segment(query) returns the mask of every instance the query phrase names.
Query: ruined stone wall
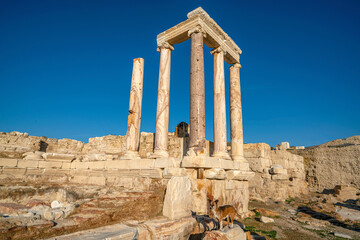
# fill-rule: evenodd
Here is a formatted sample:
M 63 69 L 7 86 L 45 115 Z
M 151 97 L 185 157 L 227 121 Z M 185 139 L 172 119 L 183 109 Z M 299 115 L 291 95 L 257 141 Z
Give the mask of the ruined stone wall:
M 284 150 L 272 150 L 268 144 L 262 143 L 258 143 L 254 144 L 244 144 L 244 154 L 250 165 L 250 169 L 255 172 L 255 176 L 249 183 L 250 198 L 264 200 L 270 198 L 278 201 L 287 199 L 289 197 L 295 197 L 307 193 L 307 185 L 305 181 L 305 171 L 302 157 L 297 155 L 292 154 Z
M 232 160 L 215 159 L 204 159 L 200 166 L 194 165 L 181 167 L 182 156 L 188 151 L 189 137 L 178 137 L 169 132 L 169 158 L 152 159 L 146 158 L 153 151 L 154 139 L 154 133 L 142 133 L 140 143 L 140 154 L 142 159 L 125 160 L 120 158 L 125 149 L 125 137 L 111 135 L 102 137 L 90 138 L 89 143 L 68 139 L 55 139 L 43 137 L 32 137 L 21 134 L 11 134 L 7 133 L 0 135 L 0 140 L 8 154 L 0 156 L 0 180 L 7 183 L 47 184 L 74 185 L 92 185 L 121 188 L 127 191 L 147 191 L 155 184 L 160 185 L 165 188 L 169 180 L 174 176 L 187 176 L 191 181 L 191 189 L 193 210 L 200 213 L 206 214 L 208 209 L 207 200 L 209 195 L 219 200 L 220 204 L 230 204 L 235 206 L 240 213 L 247 213 L 249 194 L 248 187 L 248 175 L 242 175 L 236 170 L 240 168 Z M 207 142 L 210 153 L 211 142 Z M 11 149 L 7 144 L 10 143 Z
M 318 146 L 307 148 L 303 150 L 288 150 L 289 152 L 300 155 L 304 157 L 306 175 L 306 179 L 309 184 L 310 189 L 313 191 L 322 191 L 325 189 L 332 189 L 337 185 L 348 185 L 360 189 L 360 136 L 354 136 L 348 138 L 335 140 Z

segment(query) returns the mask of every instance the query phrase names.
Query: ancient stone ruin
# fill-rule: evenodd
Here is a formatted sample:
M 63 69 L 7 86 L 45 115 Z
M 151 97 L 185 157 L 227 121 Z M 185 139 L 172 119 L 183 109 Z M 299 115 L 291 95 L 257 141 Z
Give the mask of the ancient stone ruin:
M 56 139 L 32 136 L 21 132 L 0 133 L 0 214 L 0 239 L 29 239 L 46 238 L 63 235 L 55 239 L 70 239 L 92 236 L 101 239 L 113 237 L 117 239 L 189 239 L 190 235 L 202 234 L 203 239 L 251 239 L 238 224 L 230 229 L 203 232 L 207 229 L 199 223 L 211 214 L 208 200 L 218 200 L 220 205 L 229 205 L 235 207 L 239 220 L 252 215 L 249 206 L 249 198 L 262 202 L 267 200 L 282 201 L 308 194 L 307 172 L 303 156 L 292 154 L 286 141 L 273 151 L 266 143 L 243 144 L 243 133 L 240 82 L 240 49 L 235 43 L 201 7 L 187 14 L 188 19 L 157 35 L 157 42 L 160 60 L 155 134 L 141 132 L 141 119 L 144 67 L 144 59 L 138 58 L 133 61 L 127 130 L 126 136 L 107 136 L 90 138 L 88 143 L 69 139 Z M 175 45 L 187 40 L 191 40 L 190 101 L 190 125 L 182 121 L 174 131 L 169 133 L 169 106 L 171 53 Z M 214 72 L 214 143 L 205 140 L 205 104 L 203 43 L 212 49 Z M 228 150 L 226 121 L 224 61 L 232 65 L 229 69 L 231 141 Z M 356 198 L 356 191 L 345 187 L 336 190 Z M 102 226 L 99 230 L 89 230 L 85 233 L 73 233 Z M 263 221 L 274 221 L 262 216 Z

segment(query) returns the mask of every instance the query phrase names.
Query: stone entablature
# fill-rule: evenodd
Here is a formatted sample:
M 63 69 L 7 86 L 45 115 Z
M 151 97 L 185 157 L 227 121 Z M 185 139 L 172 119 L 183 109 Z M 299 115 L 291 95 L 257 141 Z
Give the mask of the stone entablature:
M 188 19 L 165 31 L 161 33 L 157 36 L 157 42 L 158 46 L 162 46 L 166 42 L 173 45 L 183 42 L 190 39 L 188 32 L 193 30 L 197 28 L 205 33 L 204 36 L 204 42 L 208 47 L 212 48 L 216 48 L 220 47 L 225 51 L 224 59 L 228 64 L 232 64 L 239 63 L 240 59 L 241 50 L 236 44 L 210 16 L 200 7 L 187 14 Z

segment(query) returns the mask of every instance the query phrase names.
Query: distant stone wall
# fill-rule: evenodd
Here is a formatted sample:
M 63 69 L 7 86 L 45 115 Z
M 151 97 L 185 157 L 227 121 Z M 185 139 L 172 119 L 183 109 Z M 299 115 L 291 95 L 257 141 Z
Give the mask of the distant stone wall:
M 304 157 L 306 175 L 306 179 L 309 184 L 310 189 L 313 191 L 322 191 L 325 189 L 332 189 L 337 185 L 347 185 L 352 186 L 360 190 L 360 136 L 355 136 L 344 139 L 339 139 L 318 146 L 307 148 L 303 150 L 288 150 L 289 152 L 300 155 Z
M 268 144 L 262 143 L 258 143 L 254 144 L 244 144 L 244 152 L 245 158 L 249 161 L 250 169 L 255 172 L 255 176 L 249 183 L 250 198 L 261 200 L 265 200 L 269 198 L 280 201 L 292 197 L 300 196 L 302 194 L 307 194 L 307 185 L 305 181 L 305 174 L 303 161 L 302 157 L 290 153 L 285 150 L 272 150 Z

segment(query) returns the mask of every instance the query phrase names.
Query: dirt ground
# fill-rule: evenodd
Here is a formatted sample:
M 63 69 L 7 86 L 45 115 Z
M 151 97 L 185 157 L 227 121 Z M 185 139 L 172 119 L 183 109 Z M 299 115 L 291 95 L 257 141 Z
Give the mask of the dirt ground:
M 309 196 L 301 199 L 297 198 L 290 198 L 283 202 L 267 201 L 269 202 L 250 201 L 249 208 L 253 212 L 253 216 L 244 219 L 240 222 L 245 225 L 245 230 L 251 231 L 254 239 L 265 239 L 260 237 L 256 237 L 256 235 L 262 236 L 268 239 L 277 239 L 300 240 L 310 239 L 314 240 L 321 239 L 349 239 L 350 236 L 353 239 L 360 239 L 360 220 L 348 220 L 347 218 L 360 219 L 360 207 L 358 204 L 359 201 L 337 202 L 331 195 L 323 194 L 312 194 Z M 264 223 L 259 220 L 263 216 L 268 216 L 275 221 L 272 223 Z

